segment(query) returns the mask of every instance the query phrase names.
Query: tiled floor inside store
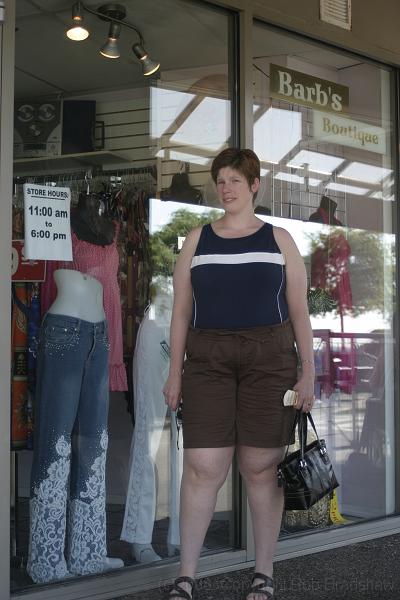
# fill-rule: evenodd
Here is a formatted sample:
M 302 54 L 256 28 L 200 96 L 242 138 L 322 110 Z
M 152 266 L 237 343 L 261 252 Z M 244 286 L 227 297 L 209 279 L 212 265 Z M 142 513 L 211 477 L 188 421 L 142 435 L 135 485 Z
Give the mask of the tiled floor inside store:
M 12 522 L 11 533 L 11 592 L 33 585 L 32 581 L 26 572 L 26 564 L 29 534 L 29 500 L 24 498 L 19 500 L 17 517 L 18 521 L 17 528 L 18 534 L 15 538 L 15 526 Z M 131 553 L 130 544 L 119 539 L 122 526 L 124 511 L 124 505 L 107 505 L 107 529 L 108 551 L 109 556 L 122 558 L 126 566 L 137 564 Z M 218 549 L 227 549 L 230 544 L 229 533 L 231 524 L 226 520 L 212 520 L 205 542 L 205 549 L 215 552 Z M 163 558 L 167 558 L 167 545 L 168 517 L 155 522 L 153 533 L 153 549 Z

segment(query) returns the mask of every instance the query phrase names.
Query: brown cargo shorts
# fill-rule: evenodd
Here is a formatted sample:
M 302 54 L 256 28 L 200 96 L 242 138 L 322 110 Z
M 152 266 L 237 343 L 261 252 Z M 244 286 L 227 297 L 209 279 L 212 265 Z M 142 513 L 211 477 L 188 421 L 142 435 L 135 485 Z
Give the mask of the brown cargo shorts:
M 190 327 L 188 332 L 182 384 L 183 412 L 183 439 L 185 448 L 208 448 L 241 445 L 265 448 L 283 446 L 294 441 L 291 437 L 295 413 L 294 407 L 283 407 L 283 396 L 288 389 L 292 389 L 297 380 L 297 366 L 298 362 L 291 322 L 286 321 L 281 324 L 234 330 L 201 329 Z

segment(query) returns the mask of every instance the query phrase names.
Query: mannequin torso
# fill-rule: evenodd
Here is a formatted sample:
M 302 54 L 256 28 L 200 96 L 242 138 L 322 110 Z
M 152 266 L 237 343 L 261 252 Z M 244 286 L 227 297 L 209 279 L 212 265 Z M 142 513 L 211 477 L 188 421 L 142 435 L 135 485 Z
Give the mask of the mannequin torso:
M 337 207 L 337 203 L 332 199 L 324 194 L 321 198 L 320 205 L 316 212 L 310 215 L 309 220 L 311 222 L 315 222 L 324 224 L 335 225 L 343 225 L 335 216 L 335 212 Z
M 94 323 L 105 320 L 105 315 L 103 305 L 103 285 L 95 278 L 75 270 L 63 269 L 59 269 L 54 272 L 54 278 L 57 288 L 57 295 L 56 299 L 50 307 L 48 313 L 70 316 Z

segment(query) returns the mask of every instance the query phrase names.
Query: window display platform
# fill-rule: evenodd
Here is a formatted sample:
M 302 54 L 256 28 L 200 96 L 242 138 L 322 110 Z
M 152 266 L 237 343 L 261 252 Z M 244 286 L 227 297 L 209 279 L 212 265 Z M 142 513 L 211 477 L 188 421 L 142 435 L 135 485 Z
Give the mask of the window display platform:
M 26 497 L 18 500 L 18 546 L 11 549 L 11 591 L 32 586 L 32 582 L 26 571 L 26 565 L 29 535 L 29 501 Z M 108 552 L 109 556 L 122 558 L 126 566 L 139 565 L 132 556 L 130 544 L 119 539 L 121 531 L 124 513 L 124 506 L 117 504 L 107 504 L 107 530 Z M 205 541 L 203 553 L 221 551 L 226 550 L 231 547 L 229 543 L 229 536 L 230 524 L 228 519 L 214 519 L 211 523 Z M 169 518 L 164 518 L 156 521 L 154 525 L 152 545 L 156 553 L 164 559 L 168 558 L 167 541 L 166 543 Z M 10 539 L 15 539 L 15 535 L 12 530 Z M 13 520 L 11 527 L 15 527 Z

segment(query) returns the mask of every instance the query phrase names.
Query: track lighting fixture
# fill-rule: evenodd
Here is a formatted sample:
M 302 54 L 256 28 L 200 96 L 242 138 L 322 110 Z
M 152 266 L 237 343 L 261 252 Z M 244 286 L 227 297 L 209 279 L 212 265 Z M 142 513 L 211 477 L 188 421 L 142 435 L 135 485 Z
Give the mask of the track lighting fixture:
M 100 50 L 100 54 L 101 54 L 107 58 L 115 59 L 120 57 L 120 52 L 118 46 L 118 39 L 120 34 L 121 28 L 120 24 L 114 23 L 110 23 L 109 33 L 107 42 L 103 46 Z
M 89 32 L 83 25 L 83 7 L 81 2 L 76 2 L 72 7 L 72 26 L 65 32 L 68 38 L 74 41 L 81 41 L 85 40 L 89 36 Z
M 138 43 L 133 45 L 132 49 L 137 58 L 141 61 L 142 67 L 142 71 L 144 76 L 148 76 L 157 71 L 160 67 L 160 63 L 155 61 L 150 58 L 142 45 Z
M 146 51 L 143 37 L 140 31 L 132 24 L 124 20 L 126 16 L 126 10 L 124 6 L 119 4 L 106 4 L 102 5 L 96 10 L 89 8 L 82 2 L 75 2 L 72 7 L 72 16 L 73 26 L 67 30 L 66 34 L 68 38 L 74 41 L 80 41 L 86 39 L 89 35 L 88 30 L 83 27 L 83 10 L 109 23 L 109 30 L 107 42 L 100 48 L 100 53 L 107 58 L 113 59 L 121 57 L 118 46 L 118 40 L 123 26 L 135 31 L 139 39 L 139 43 L 135 43 L 132 47 L 133 52 L 140 61 L 143 75 L 148 76 L 156 72 L 160 67 L 160 63 L 151 59 Z

